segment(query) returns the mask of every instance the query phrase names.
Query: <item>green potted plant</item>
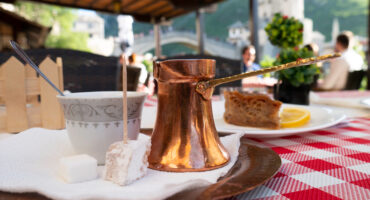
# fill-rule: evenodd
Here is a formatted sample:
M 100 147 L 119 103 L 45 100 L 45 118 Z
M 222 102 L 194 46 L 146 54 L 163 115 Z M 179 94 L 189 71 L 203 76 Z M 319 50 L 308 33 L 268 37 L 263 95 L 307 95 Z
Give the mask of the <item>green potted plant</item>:
M 305 48 L 298 48 L 303 42 L 303 24 L 296 19 L 292 17 L 283 16 L 279 13 L 274 15 L 272 20 L 265 28 L 265 30 L 271 43 L 280 48 L 280 52 L 277 56 L 274 65 L 279 65 L 305 58 L 312 57 L 314 53 Z M 312 82 L 313 83 L 315 75 L 319 73 L 318 67 L 315 64 L 306 66 L 288 69 L 276 72 L 274 75 L 279 79 L 278 84 L 274 86 L 274 98 L 283 102 L 287 103 L 304 104 L 309 105 L 309 93 Z

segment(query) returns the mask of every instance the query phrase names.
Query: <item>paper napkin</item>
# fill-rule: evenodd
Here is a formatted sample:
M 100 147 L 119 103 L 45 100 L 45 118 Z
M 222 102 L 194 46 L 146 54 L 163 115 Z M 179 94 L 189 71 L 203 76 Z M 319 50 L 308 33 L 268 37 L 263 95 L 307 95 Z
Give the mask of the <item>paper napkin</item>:
M 60 157 L 73 155 L 74 153 L 65 130 L 50 130 L 38 128 L 33 128 L 0 141 L 0 191 L 15 192 L 36 192 L 54 199 L 151 199 L 163 199 L 183 190 L 215 183 L 219 177 L 225 175 L 234 164 L 237 159 L 241 134 L 236 134 L 220 138 L 222 142 L 230 154 L 231 158 L 230 162 L 225 166 L 218 169 L 205 172 L 179 173 L 175 173 L 163 172 L 149 169 L 146 176 L 130 185 L 123 187 L 116 185 L 101 178 L 103 166 L 99 166 L 99 178 L 95 180 L 81 183 L 69 184 L 65 183 L 57 174 L 58 161 Z M 141 135 L 140 138 L 148 136 Z

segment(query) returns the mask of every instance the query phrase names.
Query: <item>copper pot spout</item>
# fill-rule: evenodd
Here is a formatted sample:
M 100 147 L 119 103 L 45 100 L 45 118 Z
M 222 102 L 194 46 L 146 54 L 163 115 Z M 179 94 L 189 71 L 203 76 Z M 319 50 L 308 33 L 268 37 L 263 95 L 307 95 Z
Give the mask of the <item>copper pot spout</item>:
M 200 81 L 213 79 L 215 72 L 215 60 L 201 59 L 199 60 L 170 60 L 155 63 L 154 72 L 154 76 L 158 83 L 158 102 L 156 123 L 153 131 L 151 152 L 148 159 L 150 168 L 158 170 L 177 172 L 204 171 L 218 168 L 224 166 L 229 160 L 229 155 L 220 141 L 215 126 L 213 118 L 211 100 L 203 98 L 202 95 L 196 92 L 196 85 Z

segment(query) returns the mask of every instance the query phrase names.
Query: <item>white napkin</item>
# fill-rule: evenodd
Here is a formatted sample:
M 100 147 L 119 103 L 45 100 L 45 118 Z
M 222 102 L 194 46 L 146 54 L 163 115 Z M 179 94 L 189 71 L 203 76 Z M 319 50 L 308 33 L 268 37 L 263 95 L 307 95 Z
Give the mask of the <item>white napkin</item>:
M 310 102 L 318 104 L 322 104 L 336 106 L 344 107 L 359 108 L 368 108 L 370 107 L 362 103 L 361 102 L 366 99 L 370 98 L 370 94 L 369 92 L 347 91 L 341 91 L 339 92 L 324 92 L 318 93 L 314 92 L 310 92 Z
M 9 137 L 15 135 L 10 133 L 6 133 L 4 132 L 5 133 L 0 132 L 0 140 L 5 139 Z
M 237 158 L 241 134 L 236 134 L 220 138 L 222 142 L 230 154 L 231 158 L 230 162 L 225 166 L 218 169 L 205 172 L 179 173 L 173 173 L 157 171 L 149 169 L 146 176 L 130 185 L 123 187 L 116 185 L 101 178 L 101 173 L 103 166 L 99 167 L 100 174 L 98 179 L 91 181 L 80 183 L 70 184 L 64 183 L 57 174 L 57 167 L 59 158 L 74 154 L 66 132 L 65 130 L 50 130 L 38 128 L 33 128 L 8 138 L 0 141 L 0 191 L 17 192 L 38 192 L 50 198 L 59 199 L 162 199 L 170 196 L 182 190 L 215 183 L 219 177 L 227 173 L 234 164 Z

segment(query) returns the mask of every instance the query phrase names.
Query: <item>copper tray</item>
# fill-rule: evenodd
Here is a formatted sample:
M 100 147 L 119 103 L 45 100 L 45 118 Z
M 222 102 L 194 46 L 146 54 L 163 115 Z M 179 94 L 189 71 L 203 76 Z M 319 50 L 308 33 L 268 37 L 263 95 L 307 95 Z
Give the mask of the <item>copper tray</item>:
M 248 144 L 247 139 L 241 137 L 241 142 L 238 159 L 234 165 L 227 174 L 219 179 L 217 183 L 208 186 L 200 187 L 195 189 L 182 191 L 168 198 L 168 200 L 195 199 L 203 200 L 214 199 L 221 199 L 231 197 L 251 190 L 262 184 L 274 176 L 281 166 L 281 160 L 278 154 L 271 150 L 272 149 L 263 148 Z M 44 200 L 48 198 L 37 193 L 17 193 L 1 192 L 0 190 L 0 199 L 15 200 L 29 200 L 31 199 Z
M 252 190 L 265 182 L 274 176 L 278 171 L 281 165 L 281 160 L 278 154 L 277 154 L 272 150 L 267 148 L 263 148 L 248 144 L 247 139 L 241 137 L 241 142 L 238 159 L 234 165 L 227 174 L 219 179 L 217 183 L 199 188 L 182 191 L 168 198 L 168 200 L 191 199 L 207 200 L 214 199 L 222 199 L 230 197 Z

